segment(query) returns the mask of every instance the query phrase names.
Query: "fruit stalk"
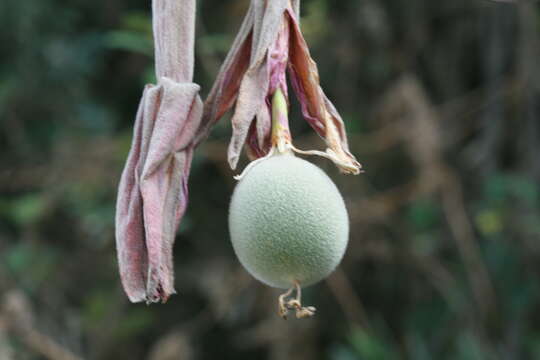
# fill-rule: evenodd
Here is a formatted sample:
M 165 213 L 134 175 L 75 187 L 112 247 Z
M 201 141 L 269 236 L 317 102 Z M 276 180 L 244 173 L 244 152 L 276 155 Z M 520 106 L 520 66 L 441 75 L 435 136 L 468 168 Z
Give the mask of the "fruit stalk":
M 293 154 L 292 150 L 293 150 L 291 135 L 289 128 L 288 115 L 288 102 L 281 88 L 278 86 L 272 96 L 271 105 L 271 147 L 266 156 L 253 161 L 247 166 L 241 174 L 234 177 L 236 180 L 240 180 L 257 164 L 277 154 Z
M 291 153 L 291 134 L 289 129 L 288 114 L 288 102 L 279 86 L 274 93 L 272 99 L 272 127 L 271 142 L 273 148 L 277 149 L 278 153 Z

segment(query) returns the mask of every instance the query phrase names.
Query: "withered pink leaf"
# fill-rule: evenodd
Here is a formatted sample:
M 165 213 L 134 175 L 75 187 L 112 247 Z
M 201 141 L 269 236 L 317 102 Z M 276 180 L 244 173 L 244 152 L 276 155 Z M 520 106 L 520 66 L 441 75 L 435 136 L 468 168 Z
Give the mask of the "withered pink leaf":
M 270 69 L 268 59 L 268 49 L 275 40 L 282 25 L 285 11 L 290 5 L 290 0 L 253 0 L 249 8 L 243 23 L 228 55 L 218 75 L 215 83 L 205 103 L 203 117 L 204 131 L 200 134 L 203 138 L 214 123 L 236 103 L 235 109 L 232 118 L 233 133 L 229 147 L 228 158 L 232 168 L 236 167 L 240 153 L 250 130 L 252 122 L 257 119 L 257 142 L 259 147 L 264 147 L 264 139 L 269 136 L 270 126 L 270 118 L 268 110 L 264 110 L 268 94 Z M 222 96 L 231 93 L 236 96 Z M 248 45 L 252 48 L 246 52 Z M 266 136 L 262 135 L 263 131 L 267 132 Z
M 294 19 L 295 14 L 288 12 L 291 19 L 291 42 L 289 55 L 290 57 L 289 68 L 291 76 L 291 82 L 301 105 L 303 115 L 317 133 L 326 140 L 327 145 L 331 151 L 333 151 L 341 163 L 340 169 L 345 172 L 358 173 L 361 166 L 350 152 L 348 146 L 347 136 L 344 123 L 334 106 L 321 88 L 317 66 L 312 58 L 307 44 L 301 32 L 299 24 Z
M 146 249 L 142 208 L 142 197 L 139 189 L 138 172 L 137 166 L 140 158 L 143 135 L 143 120 L 147 87 L 143 94 L 136 118 L 133 139 L 130 152 L 120 182 L 116 210 L 116 225 L 115 229 L 118 260 L 121 279 L 125 290 L 131 301 L 141 301 L 146 299 L 146 281 L 148 262 L 148 255 Z
M 132 146 L 119 184 L 116 218 L 116 239 L 120 272 L 124 290 L 132 302 L 144 301 L 149 302 L 164 301 L 175 292 L 172 250 L 177 228 L 186 209 L 188 198 L 188 177 L 195 144 L 194 140 L 199 127 L 202 114 L 202 102 L 198 96 L 199 86 L 192 82 L 195 9 L 195 0 L 153 0 L 153 16 L 157 85 L 146 85 L 136 118 Z
M 269 112 L 270 104 L 269 99 L 279 86 L 287 99 L 287 84 L 285 78 L 285 69 L 288 69 L 293 87 L 301 105 L 303 115 L 319 135 L 325 139 L 328 148 L 324 154 L 333 160 L 343 172 L 358 174 L 361 167 L 349 150 L 344 124 L 340 116 L 320 86 L 317 67 L 310 55 L 308 47 L 302 35 L 299 24 L 299 12 L 300 0 L 252 0 L 251 4 L 244 21 L 206 102 L 202 121 L 204 125 L 200 140 L 206 135 L 213 124 L 231 108 L 235 106 L 232 121 L 233 133 L 229 147 L 228 156 L 230 165 L 234 169 L 237 164 L 241 150 L 246 144 L 250 157 L 263 157 L 270 149 L 271 122 Z M 249 45 L 252 51 L 246 51 Z
M 249 65 L 250 54 L 252 45 L 252 35 L 251 28 L 253 24 L 252 14 L 254 10 L 252 4 L 249 8 L 246 16 L 227 56 L 222 66 L 214 84 L 205 102 L 203 115 L 201 123 L 201 130 L 197 137 L 196 142 L 198 144 L 206 138 L 211 128 L 234 104 L 237 98 L 243 74 L 246 72 Z

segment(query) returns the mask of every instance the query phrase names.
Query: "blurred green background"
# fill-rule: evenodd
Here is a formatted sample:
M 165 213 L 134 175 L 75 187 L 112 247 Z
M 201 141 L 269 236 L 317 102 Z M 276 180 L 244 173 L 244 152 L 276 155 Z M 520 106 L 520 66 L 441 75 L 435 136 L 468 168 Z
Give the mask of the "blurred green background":
M 130 304 L 120 287 L 114 241 L 114 208 L 117 184 L 130 144 L 134 117 L 144 84 L 154 81 L 149 0 L 68 1 L 52 0 L 0 1 L 0 359 L 190 359 L 471 360 L 540 358 L 540 27 L 540 9 L 537 1 L 500 2 L 484 0 L 303 0 L 302 26 L 320 71 L 322 85 L 346 121 L 352 150 L 367 171 L 359 176 L 343 176 L 326 160 L 311 159 L 329 173 L 345 196 L 351 219 L 350 246 L 341 266 L 329 279 L 305 290 L 305 302 L 319 309 L 314 319 L 284 321 L 277 316 L 276 298 L 280 292 L 254 281 L 237 262 L 228 238 L 227 211 L 235 174 L 226 163 L 226 147 L 232 130 L 224 118 L 196 153 L 190 183 L 190 203 L 175 244 L 176 287 L 179 293 L 165 305 Z M 248 5 L 248 0 L 200 0 L 198 12 L 195 79 L 206 96 Z M 322 149 L 323 145 L 299 114 L 297 103 L 293 102 L 291 126 L 297 147 Z

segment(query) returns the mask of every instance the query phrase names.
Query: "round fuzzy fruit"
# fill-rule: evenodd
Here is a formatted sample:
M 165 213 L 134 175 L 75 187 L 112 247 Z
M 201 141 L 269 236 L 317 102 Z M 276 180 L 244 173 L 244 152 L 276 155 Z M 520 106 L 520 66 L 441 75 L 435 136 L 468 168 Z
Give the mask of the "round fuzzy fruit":
M 273 156 L 260 162 L 250 169 L 237 185 L 232 197 L 229 216 L 230 235 L 235 252 L 243 266 L 257 279 L 271 286 L 282 288 L 290 288 L 296 281 L 303 287 L 315 283 L 329 275 L 341 261 L 347 245 L 349 228 L 348 217 L 344 202 L 336 186 L 324 172 L 316 166 L 291 154 Z

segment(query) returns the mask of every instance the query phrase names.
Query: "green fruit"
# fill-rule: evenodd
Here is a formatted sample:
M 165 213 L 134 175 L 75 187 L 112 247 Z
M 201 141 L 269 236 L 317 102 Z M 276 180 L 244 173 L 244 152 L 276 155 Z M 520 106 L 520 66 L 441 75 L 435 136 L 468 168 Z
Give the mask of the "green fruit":
M 329 275 L 341 261 L 347 245 L 349 228 L 348 217 L 344 202 L 336 186 L 322 170 L 309 162 L 288 154 L 273 156 L 257 164 L 249 170 L 236 187 L 231 201 L 229 218 L 230 234 L 235 253 L 245 268 L 258 280 L 271 286 L 282 288 L 290 288 L 296 281 L 303 287 L 319 281 Z

